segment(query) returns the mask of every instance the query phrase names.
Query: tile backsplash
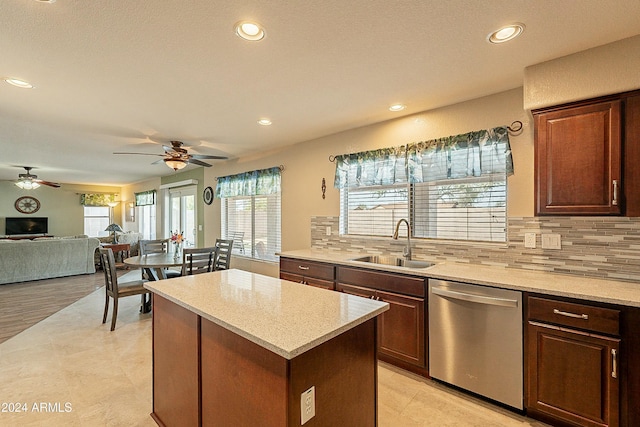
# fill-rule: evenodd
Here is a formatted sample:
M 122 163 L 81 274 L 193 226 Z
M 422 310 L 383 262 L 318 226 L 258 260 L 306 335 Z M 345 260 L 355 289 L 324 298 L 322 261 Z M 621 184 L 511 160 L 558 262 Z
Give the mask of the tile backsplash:
M 510 217 L 508 221 L 508 243 L 462 242 L 412 238 L 413 258 L 434 261 L 449 261 L 545 271 L 636 282 L 640 282 L 640 218 L 620 217 Z M 311 246 L 315 249 L 361 252 L 401 256 L 407 240 L 364 236 L 347 236 L 339 234 L 339 217 L 316 216 L 311 218 Z M 561 234 L 561 249 L 541 249 L 541 236 L 548 233 Z M 524 233 L 536 233 L 536 249 L 524 248 Z M 327 235 L 327 227 L 331 227 L 331 235 Z

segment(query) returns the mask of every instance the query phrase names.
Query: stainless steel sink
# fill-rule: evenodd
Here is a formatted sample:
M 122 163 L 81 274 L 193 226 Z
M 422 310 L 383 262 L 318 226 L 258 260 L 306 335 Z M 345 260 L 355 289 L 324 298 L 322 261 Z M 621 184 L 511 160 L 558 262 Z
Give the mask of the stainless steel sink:
M 364 262 L 383 265 L 396 266 L 410 268 L 426 268 L 434 265 L 435 264 L 427 261 L 407 260 L 403 258 L 399 258 L 391 256 L 385 256 L 374 255 L 370 256 L 367 256 L 350 259 L 354 261 Z

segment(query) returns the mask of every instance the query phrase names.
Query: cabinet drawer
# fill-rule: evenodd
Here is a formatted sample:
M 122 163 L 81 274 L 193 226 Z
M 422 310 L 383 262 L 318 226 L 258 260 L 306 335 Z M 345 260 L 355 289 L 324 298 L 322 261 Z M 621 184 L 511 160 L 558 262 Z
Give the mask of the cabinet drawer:
M 305 276 L 306 277 L 312 277 L 329 281 L 333 281 L 335 277 L 335 269 L 333 265 L 295 259 L 281 258 L 280 261 L 280 270 L 287 272 Z
M 356 285 L 408 295 L 423 297 L 425 296 L 425 283 L 424 279 L 420 278 L 385 273 L 377 271 L 373 271 L 344 267 L 338 267 L 337 274 L 337 282 Z
M 620 310 L 597 307 L 584 304 L 572 303 L 534 297 L 528 297 L 528 320 L 534 320 L 596 332 L 618 336 L 619 334 L 619 326 Z
M 329 290 L 335 290 L 335 285 L 333 281 L 329 281 L 308 277 L 304 277 L 305 284 L 312 286 L 321 288 Z

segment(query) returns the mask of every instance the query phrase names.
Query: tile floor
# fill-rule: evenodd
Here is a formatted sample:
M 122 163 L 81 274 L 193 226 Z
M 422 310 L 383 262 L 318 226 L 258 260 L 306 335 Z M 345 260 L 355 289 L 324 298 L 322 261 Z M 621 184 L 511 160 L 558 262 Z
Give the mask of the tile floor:
M 100 289 L 1 344 L 0 355 L 0 426 L 155 426 L 149 415 L 151 408 L 151 316 L 138 313 L 139 297 L 121 299 L 117 326 L 114 332 L 109 332 L 109 323 L 100 324 L 105 292 Z M 538 422 L 465 395 L 430 380 L 409 374 L 381 362 L 379 372 L 379 425 L 385 427 L 444 426 L 545 426 Z M 17 403 L 21 410 L 26 403 L 26 412 L 15 412 Z

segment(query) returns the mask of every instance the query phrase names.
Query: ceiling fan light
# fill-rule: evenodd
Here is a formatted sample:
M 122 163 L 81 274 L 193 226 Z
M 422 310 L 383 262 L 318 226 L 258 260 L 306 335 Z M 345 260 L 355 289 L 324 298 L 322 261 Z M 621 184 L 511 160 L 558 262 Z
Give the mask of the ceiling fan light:
M 164 161 L 166 165 L 175 171 L 185 168 L 187 165 L 185 162 L 179 159 L 165 159 Z
M 40 184 L 37 183 L 30 180 L 22 180 L 24 181 L 19 181 L 15 183 L 15 185 L 24 190 L 31 190 L 40 187 Z
M 19 79 L 10 77 L 3 77 L 2 79 L 7 83 L 16 87 L 28 89 L 32 89 L 34 86 L 30 83 L 24 80 Z

